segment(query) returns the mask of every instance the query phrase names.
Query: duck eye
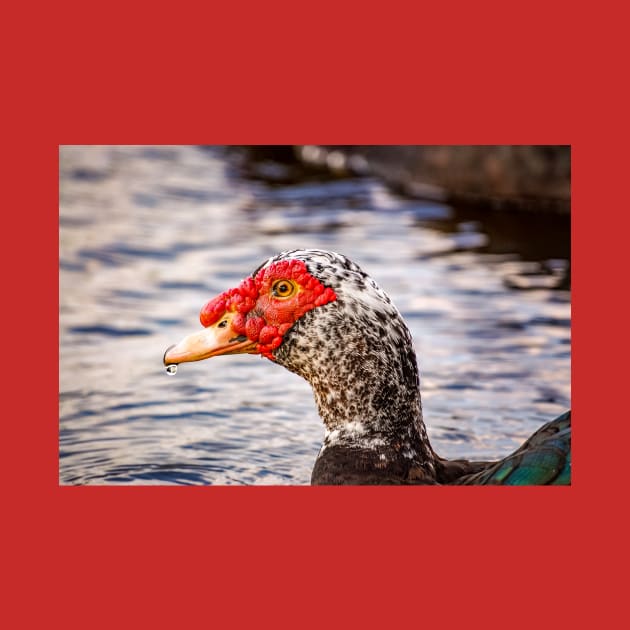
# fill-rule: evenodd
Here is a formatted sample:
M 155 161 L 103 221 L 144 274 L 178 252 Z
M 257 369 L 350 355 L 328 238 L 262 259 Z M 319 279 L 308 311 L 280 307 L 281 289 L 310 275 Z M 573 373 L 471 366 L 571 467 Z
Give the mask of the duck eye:
M 291 296 L 294 292 L 295 288 L 294 284 L 289 281 L 285 280 L 280 280 L 273 283 L 272 289 L 273 295 L 277 297 L 284 298 Z

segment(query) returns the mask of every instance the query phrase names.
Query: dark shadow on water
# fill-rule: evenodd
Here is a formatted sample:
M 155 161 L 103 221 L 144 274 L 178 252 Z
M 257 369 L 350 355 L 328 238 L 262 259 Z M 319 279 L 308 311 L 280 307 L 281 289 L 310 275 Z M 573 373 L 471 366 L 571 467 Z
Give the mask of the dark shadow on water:
M 509 211 L 478 208 L 470 208 L 454 207 L 451 217 L 435 220 L 419 220 L 417 224 L 445 233 L 458 233 L 462 231 L 462 226 L 472 226 L 475 231 L 487 235 L 487 244 L 474 248 L 476 252 L 499 255 L 518 254 L 524 261 L 546 261 L 552 259 L 570 260 L 571 249 L 570 235 L 571 227 L 570 216 L 561 214 L 523 211 Z

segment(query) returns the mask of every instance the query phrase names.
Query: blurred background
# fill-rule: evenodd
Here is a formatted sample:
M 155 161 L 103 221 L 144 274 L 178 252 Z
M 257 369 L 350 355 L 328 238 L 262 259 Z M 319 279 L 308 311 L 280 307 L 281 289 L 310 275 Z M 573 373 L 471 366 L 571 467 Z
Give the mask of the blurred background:
M 61 484 L 307 484 L 324 433 L 308 383 L 271 362 L 255 356 L 228 356 L 180 366 L 177 376 L 168 377 L 161 362 L 166 347 L 199 328 L 198 311 L 208 299 L 237 284 L 269 256 L 286 249 L 317 247 L 338 251 L 357 261 L 389 294 L 410 326 L 418 355 L 425 421 L 434 449 L 444 457 L 492 458 L 505 456 L 543 423 L 570 407 L 570 148 L 565 146 L 300 146 L 60 146 L 60 313 L 59 475 Z

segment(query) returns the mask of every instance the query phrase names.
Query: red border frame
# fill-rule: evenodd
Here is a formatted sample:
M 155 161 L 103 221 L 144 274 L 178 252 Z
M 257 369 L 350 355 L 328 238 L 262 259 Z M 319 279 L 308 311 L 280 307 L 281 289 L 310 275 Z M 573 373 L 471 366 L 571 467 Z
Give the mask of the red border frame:
M 301 627 L 305 625 L 393 628 L 402 623 L 505 627 L 569 625 L 572 620 L 606 626 L 620 610 L 622 583 L 608 573 L 627 553 L 625 508 L 615 495 L 627 424 L 609 411 L 623 374 L 604 370 L 603 347 L 616 347 L 627 324 L 617 301 L 621 286 L 606 270 L 614 270 L 624 231 L 613 228 L 623 198 L 611 194 L 628 158 L 614 154 L 627 103 L 622 96 L 621 42 L 626 40 L 614 3 L 605 3 L 608 17 L 577 7 L 533 3 L 508 9 L 504 2 L 448 3 L 440 8 L 317 3 L 300 16 L 295 4 L 223 7 L 195 3 L 179 9 L 111 4 L 85 9 L 86 5 L 69 1 L 60 6 L 8 9 L 5 59 L 11 59 L 8 80 L 5 213 L 5 306 L 10 399 L 4 419 L 4 542 L 8 627 L 34 627 L 62 623 L 64 627 Z M 576 461 L 572 488 L 277 488 L 57 487 L 58 335 L 57 144 L 188 143 L 248 143 L 573 144 L 574 339 L 573 389 Z M 574 33 L 583 32 L 590 44 L 582 50 Z

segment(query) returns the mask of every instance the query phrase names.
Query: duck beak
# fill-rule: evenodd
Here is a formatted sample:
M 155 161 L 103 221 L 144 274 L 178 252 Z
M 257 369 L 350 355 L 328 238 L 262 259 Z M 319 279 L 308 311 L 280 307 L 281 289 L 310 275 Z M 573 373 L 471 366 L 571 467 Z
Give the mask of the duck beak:
M 164 354 L 163 361 L 164 365 L 176 364 L 203 360 L 214 356 L 245 353 L 256 353 L 257 342 L 251 340 L 246 337 L 235 332 L 230 325 L 231 316 L 227 314 L 218 321 L 218 322 L 184 338 L 179 343 L 169 347 Z

